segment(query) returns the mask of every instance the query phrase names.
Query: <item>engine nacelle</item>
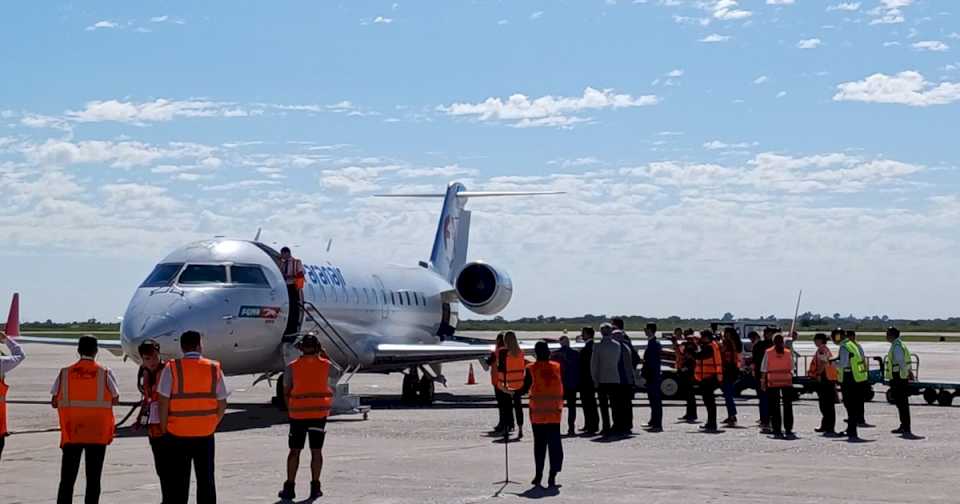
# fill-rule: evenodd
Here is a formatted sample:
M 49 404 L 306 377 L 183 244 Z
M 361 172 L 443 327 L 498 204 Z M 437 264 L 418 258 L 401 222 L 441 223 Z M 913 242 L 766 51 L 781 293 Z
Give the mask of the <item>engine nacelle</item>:
M 456 279 L 455 287 L 461 303 L 470 310 L 480 315 L 492 315 L 500 312 L 507 306 L 512 297 L 512 281 L 507 273 L 481 261 L 477 261 L 466 264 L 460 271 Z

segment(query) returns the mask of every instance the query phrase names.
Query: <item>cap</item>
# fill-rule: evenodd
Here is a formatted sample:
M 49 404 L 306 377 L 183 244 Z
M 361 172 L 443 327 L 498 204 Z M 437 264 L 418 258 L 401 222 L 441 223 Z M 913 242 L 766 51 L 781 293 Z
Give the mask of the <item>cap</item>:
M 310 346 L 314 347 L 319 346 L 319 341 L 315 334 L 308 333 L 303 336 L 300 341 L 300 346 Z

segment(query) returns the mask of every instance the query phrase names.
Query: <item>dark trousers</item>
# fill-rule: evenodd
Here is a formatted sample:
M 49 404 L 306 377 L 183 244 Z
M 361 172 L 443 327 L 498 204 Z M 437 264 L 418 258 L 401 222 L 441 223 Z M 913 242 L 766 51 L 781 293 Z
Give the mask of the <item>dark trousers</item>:
M 728 418 L 735 418 L 737 415 L 737 411 L 734 394 L 736 382 L 734 381 L 724 381 L 721 386 Z
M 863 417 L 864 404 L 862 394 L 863 389 L 862 384 L 854 382 L 852 373 L 846 371 L 841 384 L 842 400 L 847 413 L 847 437 L 858 437 L 858 433 L 857 428 L 859 420 Z
M 761 377 L 756 377 L 756 386 L 758 401 L 759 418 L 762 426 L 769 426 L 770 422 L 770 416 L 768 396 L 760 387 L 760 383 L 762 383 Z
M 616 391 L 619 386 L 618 384 L 600 384 L 597 390 L 597 394 L 599 402 L 599 408 L 601 420 L 602 432 L 609 432 L 611 429 L 611 409 L 613 410 L 614 422 L 617 418 Z
M 577 390 L 573 388 L 568 389 L 564 388 L 564 396 L 567 412 L 567 419 L 568 431 L 572 433 L 575 432 L 577 412 Z
M 792 387 L 774 387 L 767 390 L 771 415 L 772 430 L 776 433 L 783 433 L 784 429 L 788 433 L 792 433 L 794 424 L 793 409 L 793 392 Z
M 191 463 L 195 472 L 197 487 L 197 493 L 196 504 L 215 504 L 217 499 L 216 494 L 214 473 L 215 463 L 215 446 L 214 435 L 203 437 L 170 437 L 169 452 L 169 472 L 170 484 L 168 488 L 171 504 L 187 504 L 190 492 Z
M 510 395 L 504 392 L 499 387 L 494 387 L 496 403 L 498 411 L 498 428 L 507 428 L 513 425 L 511 407 L 511 399 Z
M 613 430 L 619 432 L 628 432 L 633 430 L 633 399 L 634 389 L 633 385 L 626 384 L 622 384 L 617 387 L 616 394 L 616 400 L 617 406 L 613 421 Z
M 662 416 L 663 418 L 661 384 L 660 377 L 658 376 L 647 381 L 646 387 L 647 389 L 648 402 L 650 407 L 650 419 L 648 423 L 651 427 L 662 428 Z
M 684 417 L 688 420 L 692 421 L 698 418 L 696 398 L 696 384 L 692 377 L 682 376 L 680 378 L 686 406 L 686 411 Z
M 154 460 L 156 473 L 160 482 L 161 496 L 161 504 L 165 504 L 172 502 L 169 488 L 171 479 L 167 472 L 171 466 L 170 457 L 170 450 L 171 438 L 167 435 L 158 437 L 150 437 L 149 442 Z
M 890 386 L 896 407 L 899 415 L 900 427 L 905 433 L 911 433 L 911 421 L 909 405 L 910 390 L 907 379 L 895 378 L 890 382 Z
M 535 474 L 537 479 L 542 477 L 546 456 L 549 451 L 550 467 L 550 474 L 555 474 L 561 472 L 563 460 L 563 453 L 560 428 L 560 424 L 532 424 L 534 440 Z
M 579 390 L 581 406 L 583 410 L 584 422 L 584 431 L 595 431 L 599 430 L 599 412 L 597 402 L 597 391 L 591 386 L 587 387 L 583 387 Z
M 816 390 L 818 398 L 818 404 L 822 417 L 820 429 L 825 432 L 835 432 L 836 422 L 836 413 L 835 409 L 836 395 L 836 384 L 830 381 L 822 380 L 817 383 Z
M 867 423 L 865 419 L 865 403 L 867 400 L 868 394 L 872 387 L 869 380 L 867 380 L 859 384 L 861 385 L 860 395 L 861 407 L 859 411 L 859 424 L 861 425 Z
M 98 504 L 101 491 L 101 478 L 106 449 L 106 445 L 71 444 L 65 444 L 62 448 L 62 461 L 59 487 L 57 500 L 57 504 L 71 504 L 73 500 L 73 491 L 78 474 L 82 456 L 85 461 L 86 488 L 84 500 L 85 504 Z
M 707 420 L 705 424 L 705 428 L 710 429 L 717 429 L 717 411 L 715 393 L 718 383 L 717 378 L 706 378 L 699 383 L 700 392 L 704 406 L 707 412 Z
M 287 284 L 287 290 L 289 301 L 289 316 L 284 334 L 292 334 L 298 331 L 300 323 L 300 314 L 301 310 L 300 305 L 300 291 L 295 284 Z
M 504 427 L 508 429 L 512 429 L 518 426 L 522 427 L 523 421 L 522 396 L 518 393 L 501 391 L 498 387 L 495 391 L 499 413 L 500 422 L 499 427 Z

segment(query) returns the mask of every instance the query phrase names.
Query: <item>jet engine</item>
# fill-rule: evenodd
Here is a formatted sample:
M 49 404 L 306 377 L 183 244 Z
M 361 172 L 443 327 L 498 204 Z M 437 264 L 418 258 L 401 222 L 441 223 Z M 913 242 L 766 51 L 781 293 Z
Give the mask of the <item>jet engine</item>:
M 507 273 L 481 261 L 476 261 L 467 264 L 462 268 L 456 278 L 455 287 L 461 303 L 470 310 L 480 315 L 492 315 L 500 312 L 507 306 L 512 296 L 512 281 Z

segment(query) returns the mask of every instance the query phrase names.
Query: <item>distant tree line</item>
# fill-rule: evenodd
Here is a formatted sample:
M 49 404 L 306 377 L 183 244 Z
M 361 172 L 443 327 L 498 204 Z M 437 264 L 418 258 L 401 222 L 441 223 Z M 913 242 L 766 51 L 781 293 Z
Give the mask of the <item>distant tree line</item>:
M 84 321 L 62 322 L 55 322 L 50 319 L 42 322 L 27 322 L 21 324 L 21 331 L 77 331 L 102 332 L 119 332 L 121 325 L 117 322 L 101 322 L 94 318 Z

